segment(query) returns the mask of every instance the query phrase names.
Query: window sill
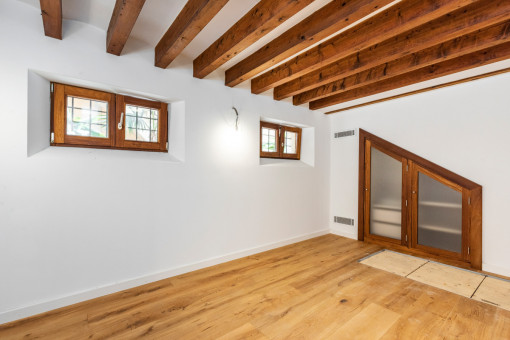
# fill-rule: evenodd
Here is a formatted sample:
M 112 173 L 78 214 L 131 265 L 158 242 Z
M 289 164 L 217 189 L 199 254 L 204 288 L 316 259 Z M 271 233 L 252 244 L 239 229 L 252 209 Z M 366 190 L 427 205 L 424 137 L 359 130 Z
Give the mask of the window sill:
M 110 160 L 150 161 L 172 163 L 178 164 L 184 162 L 176 157 L 169 153 L 157 152 L 149 152 L 125 150 L 88 148 L 72 147 L 50 146 L 31 156 L 30 158 L 45 158 L 49 159 L 53 158 L 61 160 L 64 159 L 68 160 L 85 159 L 92 161 L 101 160 L 99 161 L 105 160 L 112 161 Z
M 264 166 L 288 167 L 302 167 L 309 168 L 314 167 L 311 165 L 306 163 L 301 160 L 291 159 L 266 158 L 260 158 L 259 161 L 259 165 Z

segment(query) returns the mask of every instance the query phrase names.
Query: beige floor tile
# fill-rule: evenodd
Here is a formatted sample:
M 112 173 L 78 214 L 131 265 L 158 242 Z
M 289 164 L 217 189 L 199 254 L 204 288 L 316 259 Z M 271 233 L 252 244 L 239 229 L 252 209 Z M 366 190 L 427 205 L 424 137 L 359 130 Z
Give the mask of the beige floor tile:
M 491 277 L 487 277 L 482 283 L 478 289 L 473 297 L 473 299 L 495 305 L 501 308 L 505 309 L 510 310 L 510 282 Z
M 429 262 L 407 277 L 409 278 L 441 289 L 443 289 L 469 298 L 474 292 L 484 278 L 484 276 L 482 275 L 445 265 L 433 262 Z
M 425 264 L 428 261 L 426 260 L 415 257 L 405 255 L 390 251 L 383 251 L 360 262 L 363 264 L 390 272 L 402 276 L 406 276 L 414 271 L 421 266 Z

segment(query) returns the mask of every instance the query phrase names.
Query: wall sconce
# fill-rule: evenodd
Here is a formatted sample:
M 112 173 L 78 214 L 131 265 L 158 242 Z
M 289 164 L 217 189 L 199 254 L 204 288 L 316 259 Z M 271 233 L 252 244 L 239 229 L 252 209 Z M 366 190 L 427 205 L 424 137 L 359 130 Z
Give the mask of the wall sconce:
M 232 109 L 236 115 L 235 125 L 235 129 L 237 132 L 239 125 L 239 114 L 238 110 L 234 107 L 232 107 Z

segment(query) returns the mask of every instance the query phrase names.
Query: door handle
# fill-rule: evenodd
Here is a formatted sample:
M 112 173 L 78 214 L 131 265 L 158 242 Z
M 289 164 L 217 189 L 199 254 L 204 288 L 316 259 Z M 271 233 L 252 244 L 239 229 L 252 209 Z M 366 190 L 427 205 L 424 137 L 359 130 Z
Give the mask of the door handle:
M 118 124 L 118 129 L 121 130 L 122 130 L 123 126 L 123 122 L 124 112 L 122 112 L 121 115 L 120 122 Z

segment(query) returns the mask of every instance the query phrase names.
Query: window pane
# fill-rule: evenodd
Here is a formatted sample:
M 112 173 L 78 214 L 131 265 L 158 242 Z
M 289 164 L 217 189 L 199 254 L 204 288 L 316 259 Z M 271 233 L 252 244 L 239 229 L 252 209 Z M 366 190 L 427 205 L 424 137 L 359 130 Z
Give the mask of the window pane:
M 276 130 L 274 129 L 267 128 L 263 127 L 262 130 L 262 137 L 261 135 L 262 141 L 262 151 L 265 152 L 276 152 Z
M 297 152 L 297 135 L 299 135 L 295 132 L 285 131 L 284 151 L 284 153 L 292 154 L 296 154 Z
M 158 142 L 158 133 L 159 123 L 158 119 L 159 115 L 159 110 L 153 109 L 132 105 L 126 105 L 126 121 L 125 138 L 126 140 L 147 142 Z
M 67 98 L 67 135 L 91 137 L 104 138 L 108 138 L 108 102 L 87 99 L 69 96 Z

